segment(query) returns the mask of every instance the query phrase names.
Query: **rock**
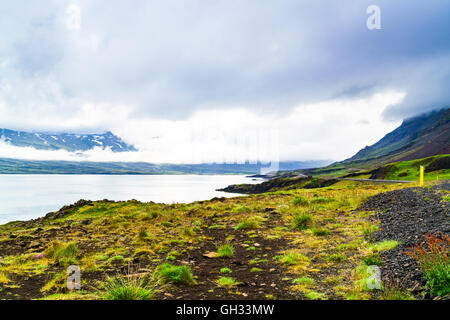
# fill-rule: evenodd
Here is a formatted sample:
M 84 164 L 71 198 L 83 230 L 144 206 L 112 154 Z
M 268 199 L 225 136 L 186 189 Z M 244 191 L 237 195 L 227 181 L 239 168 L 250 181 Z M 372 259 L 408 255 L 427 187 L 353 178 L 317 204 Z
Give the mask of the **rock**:
M 217 256 L 217 252 L 211 252 L 203 254 L 204 257 L 207 258 L 216 258 Z

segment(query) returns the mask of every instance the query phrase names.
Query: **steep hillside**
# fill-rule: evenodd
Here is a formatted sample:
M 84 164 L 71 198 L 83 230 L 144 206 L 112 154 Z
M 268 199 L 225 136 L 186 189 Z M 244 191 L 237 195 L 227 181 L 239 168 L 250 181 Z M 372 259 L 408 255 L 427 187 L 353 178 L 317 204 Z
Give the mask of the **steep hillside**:
M 450 179 L 450 155 L 437 155 L 435 156 L 413 160 L 396 162 L 382 166 L 372 170 L 361 171 L 356 173 L 349 174 L 343 177 L 376 179 L 397 180 L 402 180 L 417 181 L 419 178 L 419 170 L 420 166 L 424 166 L 425 170 L 424 177 L 425 180 Z
M 300 173 L 310 175 L 332 177 L 345 176 L 351 174 L 358 175 L 363 173 L 367 174 L 373 170 L 395 162 L 408 161 L 431 157 L 437 155 L 441 155 L 450 154 L 450 108 L 443 109 L 404 120 L 401 126 L 389 133 L 374 145 L 365 147 L 352 157 L 343 161 L 335 163 L 325 167 L 298 171 L 282 174 L 288 176 Z
M 0 139 L 15 146 L 26 147 L 32 147 L 36 149 L 49 150 L 59 150 L 61 149 L 69 151 L 85 151 L 95 147 L 110 148 L 113 152 L 136 151 L 135 147 L 126 143 L 119 137 L 110 132 L 109 131 L 103 134 L 83 134 L 61 133 L 53 133 L 31 132 L 16 131 L 7 129 L 0 129 Z
M 388 159 L 394 159 L 399 161 L 423 158 L 439 154 L 446 154 L 450 153 L 450 108 L 446 108 L 405 120 L 400 127 L 389 133 L 374 145 L 366 147 L 349 159 L 345 160 L 344 163 L 359 160 L 363 160 L 368 161 L 377 159 L 384 162 Z

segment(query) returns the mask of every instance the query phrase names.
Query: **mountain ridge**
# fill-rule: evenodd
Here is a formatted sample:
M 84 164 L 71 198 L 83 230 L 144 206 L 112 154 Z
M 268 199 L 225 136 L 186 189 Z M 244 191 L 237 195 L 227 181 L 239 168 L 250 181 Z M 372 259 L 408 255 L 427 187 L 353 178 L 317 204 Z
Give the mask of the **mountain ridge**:
M 389 158 L 393 157 L 397 161 L 404 161 L 427 157 L 439 154 L 446 154 L 450 153 L 450 108 L 444 108 L 405 119 L 399 127 L 387 134 L 375 144 L 367 146 L 350 158 L 343 161 L 343 163 L 358 160 L 369 160 L 375 158 L 385 157 Z
M 384 166 L 391 163 L 421 159 L 427 158 L 439 155 L 450 154 L 450 107 L 445 107 L 440 109 L 418 115 L 404 120 L 400 126 L 388 133 L 381 139 L 373 145 L 364 147 L 353 156 L 342 161 L 336 162 L 324 167 L 301 170 L 281 172 L 277 175 L 287 177 L 299 174 L 311 175 L 321 177 L 338 177 L 356 175 L 360 172 L 367 172 Z

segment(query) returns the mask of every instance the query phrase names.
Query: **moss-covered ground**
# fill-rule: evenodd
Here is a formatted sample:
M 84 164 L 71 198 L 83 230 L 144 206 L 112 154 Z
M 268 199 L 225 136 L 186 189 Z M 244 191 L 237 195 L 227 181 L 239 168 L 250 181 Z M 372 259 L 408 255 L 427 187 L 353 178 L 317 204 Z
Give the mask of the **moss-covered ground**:
M 341 181 L 331 186 L 313 189 L 292 189 L 234 198 L 221 198 L 187 204 L 172 204 L 142 203 L 137 201 L 119 202 L 104 201 L 82 202 L 34 221 L 9 223 L 0 227 L 0 299 L 106 299 L 128 295 L 157 299 L 372 299 L 382 298 L 381 293 L 367 289 L 367 266 L 376 260 L 380 251 L 395 247 L 395 242 L 371 243 L 368 236 L 377 229 L 376 213 L 357 210 L 358 206 L 369 197 L 379 193 L 406 187 L 404 184 L 375 184 L 350 181 Z M 66 288 L 67 268 L 70 264 L 81 268 L 81 290 L 71 292 Z M 110 287 L 122 283 L 125 287 L 130 282 L 130 291 Z M 142 286 L 144 291 L 136 290 L 136 283 Z

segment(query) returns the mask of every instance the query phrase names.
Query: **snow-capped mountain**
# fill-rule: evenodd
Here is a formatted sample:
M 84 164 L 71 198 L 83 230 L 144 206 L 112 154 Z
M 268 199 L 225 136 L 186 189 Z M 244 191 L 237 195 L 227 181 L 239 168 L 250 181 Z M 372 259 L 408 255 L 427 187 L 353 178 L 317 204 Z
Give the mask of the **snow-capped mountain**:
M 70 151 L 84 151 L 92 149 L 95 147 L 108 148 L 115 152 L 138 151 L 135 147 L 126 143 L 119 137 L 108 131 L 108 132 L 101 134 L 84 134 L 62 133 L 53 133 L 31 132 L 18 131 L 6 129 L 0 129 L 0 140 L 15 146 L 26 147 L 32 147 L 37 149 L 54 150 L 58 150 L 62 149 Z

